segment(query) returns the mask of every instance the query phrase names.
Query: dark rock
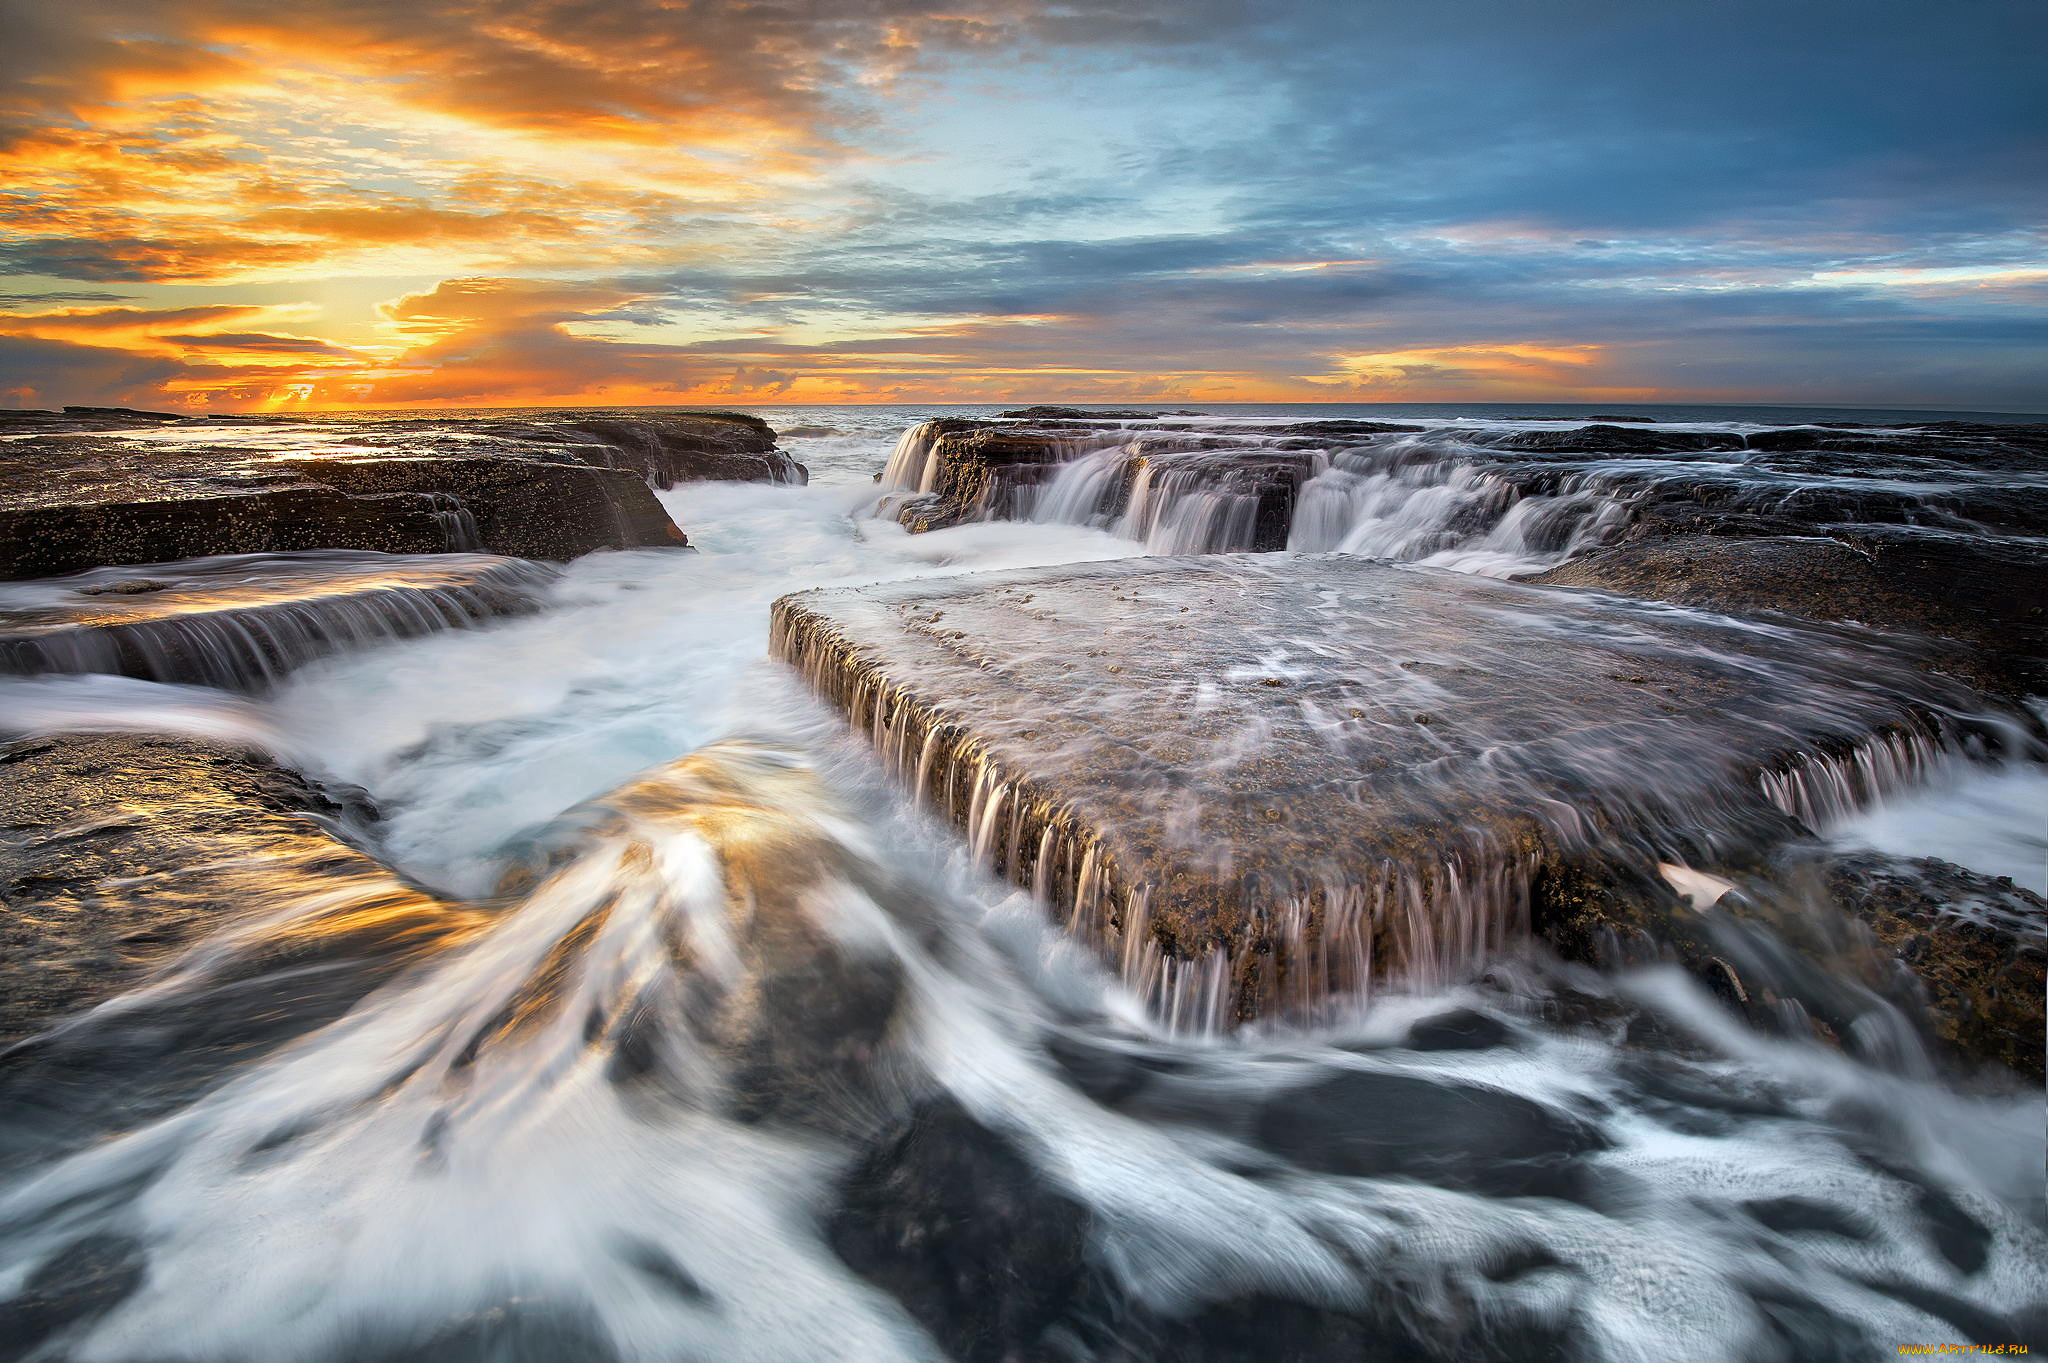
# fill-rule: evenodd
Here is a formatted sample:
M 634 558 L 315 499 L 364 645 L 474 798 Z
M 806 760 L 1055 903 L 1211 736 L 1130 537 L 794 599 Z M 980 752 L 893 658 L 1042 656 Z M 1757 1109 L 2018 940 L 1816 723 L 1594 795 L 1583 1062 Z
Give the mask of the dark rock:
M 1009 1140 L 985 1127 L 951 1099 L 929 1102 L 868 1154 L 847 1176 L 825 1230 L 832 1248 L 849 1267 L 896 1299 L 959 1363 L 989 1363 L 1029 1356 L 1081 1293 L 1089 1217 L 1085 1208 L 1041 1177 Z
M 71 1243 L 37 1268 L 17 1296 L 0 1303 L 0 1356 L 10 1360 L 29 1356 L 40 1344 L 71 1327 L 90 1322 L 111 1311 L 140 1287 L 146 1277 L 146 1258 L 142 1244 L 131 1237 L 99 1234 Z
M 214 555 L 340 548 L 412 554 L 481 549 L 523 558 L 568 559 L 595 549 L 686 544 L 640 477 L 623 471 L 498 454 L 421 458 L 372 454 L 287 458 L 274 448 L 58 434 L 0 443 L 0 560 L 12 578 L 51 577 L 108 564 L 165 562 Z
M 1630 429 L 1613 425 L 1593 424 L 1570 429 L 1543 429 L 1528 431 L 1484 432 L 1467 437 L 1475 444 L 1492 449 L 1520 451 L 1646 455 L 1743 449 L 1743 437 L 1729 434 Z
M 1929 664 L 1999 690 L 2033 693 L 2048 685 L 2048 613 L 2037 584 L 2048 577 L 2048 549 L 2024 542 L 1862 526 L 1834 536 L 1742 538 L 1696 535 L 1640 538 L 1582 555 L 1528 581 L 1551 585 L 1585 587 L 1733 613 L 1776 612 L 1815 620 L 1853 622 L 1908 635 L 1951 638 L 1965 647 L 1929 654 Z
M 2044 996 L 2048 996 L 2048 901 L 2025 889 L 1930 858 L 1904 859 L 1877 853 L 1851 853 L 1825 863 L 1825 891 L 1837 907 L 1868 927 L 1880 948 L 1907 965 L 1928 994 L 1933 1030 L 1938 1041 L 1958 1055 L 2001 1063 L 2039 1085 L 2044 1075 Z
M 1395 1073 L 1352 1071 L 1274 1097 L 1260 1113 L 1256 1127 L 1261 1144 L 1306 1169 L 1363 1177 L 1402 1177 L 1495 1196 L 1577 1196 L 1576 1160 L 1610 1145 L 1596 1127 L 1543 1104 L 1503 1090 Z
M 1862 1241 L 1873 1240 L 1875 1232 L 1865 1221 L 1828 1204 L 1797 1195 L 1776 1198 L 1751 1200 L 1742 1204 L 1745 1211 L 1770 1230 L 1787 1235 L 1815 1233 Z
M 1300 422 L 1258 428 L 1262 434 L 1338 440 L 1361 439 L 1383 434 L 1400 433 L 1417 433 L 1430 429 L 1419 425 L 1356 419 L 1339 418 Z
M 1024 506 L 1024 494 L 1051 479 L 1062 465 L 1083 453 L 1123 442 L 1128 437 L 1117 433 L 1067 433 L 988 424 L 962 419 L 940 419 L 924 424 L 934 442 L 931 457 L 938 466 L 931 499 L 904 508 L 899 517 L 912 531 L 927 531 L 979 519 L 1001 519 L 1016 515 Z
M 61 433 L 87 431 L 144 429 L 192 422 L 192 417 L 130 409 L 71 406 L 59 411 L 32 409 L 0 409 L 0 433 L 15 435 L 27 433 Z
M 172 422 L 188 420 L 190 414 L 178 414 L 112 407 L 66 405 L 63 409 L 64 416 L 73 418 L 133 420 L 139 422 Z
M 1145 479 L 1150 496 L 1169 506 L 1179 498 L 1206 496 L 1217 502 L 1205 543 L 1187 549 L 1267 552 L 1285 550 L 1300 489 L 1317 472 L 1312 456 L 1301 452 L 1266 450 L 1177 450 L 1141 443 L 1122 470 L 1126 488 L 1119 500 L 1128 505 L 1132 486 Z
M 455 509 L 473 522 L 468 544 L 449 543 L 445 521 L 443 549 L 473 548 L 514 557 L 564 561 L 604 548 L 682 547 L 688 544 L 636 472 L 518 459 L 455 456 L 427 459 L 371 455 L 361 457 L 277 459 L 273 463 L 319 485 L 333 487 L 365 501 L 429 490 L 437 498 L 456 500 Z
M 1822 452 L 1835 455 L 1877 456 L 1886 461 L 1930 461 L 1969 469 L 2021 471 L 2048 470 L 2048 426 L 2020 423 L 1935 422 L 1922 424 L 1909 431 L 1880 432 L 1813 426 L 1782 428 L 1750 433 L 1742 441 L 1747 449 L 1768 452 Z
M 1424 1051 L 1458 1051 L 1487 1049 L 1511 1044 L 1514 1034 L 1494 1016 L 1469 1009 L 1460 1009 L 1453 1012 L 1422 1020 L 1411 1027 L 1404 1043 L 1407 1048 Z
M 524 414 L 518 422 L 485 421 L 478 424 L 479 433 L 522 440 L 543 447 L 567 447 L 581 463 L 635 472 L 657 489 L 697 481 L 733 481 L 805 484 L 806 468 L 776 447 L 776 433 L 759 417 L 731 412 L 639 413 L 624 417 L 571 410 Z
M 322 822 L 348 817 L 349 809 L 258 753 L 222 743 L 150 735 L 82 734 L 18 740 L 0 748 L 0 894 L 0 959 L 7 963 L 0 998 L 0 1044 L 22 1038 L 125 990 L 195 939 L 237 917 L 287 914 L 294 902 L 322 898 L 325 906 L 273 943 L 263 957 L 236 965 L 243 978 L 320 960 L 374 957 L 390 962 L 415 957 L 469 931 L 478 919 L 412 889 L 335 837 Z M 187 1018 L 204 1036 L 226 1035 L 234 1020 L 225 1016 Z
M 241 555 L 149 566 L 153 578 L 118 577 L 125 569 L 100 569 L 73 577 L 0 587 L 0 673 L 114 673 L 163 682 L 245 689 L 268 683 L 303 663 L 345 647 L 414 636 L 535 608 L 557 572 L 545 564 L 471 554 L 396 556 L 354 551 L 323 551 L 294 555 Z

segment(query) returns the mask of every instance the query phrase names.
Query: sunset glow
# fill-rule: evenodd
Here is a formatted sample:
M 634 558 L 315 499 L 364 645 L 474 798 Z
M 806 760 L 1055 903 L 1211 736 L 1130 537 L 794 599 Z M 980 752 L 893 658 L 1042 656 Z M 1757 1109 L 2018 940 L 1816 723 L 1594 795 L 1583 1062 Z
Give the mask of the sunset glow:
M 1479 6 L 1485 21 L 1430 21 L 1388 6 L 1282 5 L 1257 21 L 1229 4 L 1124 3 L 1067 11 L 1017 4 L 770 7 L 657 0 L 305 4 L 223 0 L 24 5 L 14 21 L 0 159 L 8 289 L 0 316 L 0 399 L 20 407 L 85 401 L 217 411 L 289 407 L 1020 400 L 1401 401 L 1550 400 L 1832 401 L 2028 410 L 2048 406 L 2044 282 L 2040 89 L 2018 57 L 2022 7 L 1991 4 L 1948 19 L 1919 8 L 1828 29 L 1842 61 L 1800 70 L 1790 28 L 1829 25 L 1829 4 L 1788 17 L 1756 7 Z M 1659 75 L 1667 52 L 1724 73 L 1712 98 Z

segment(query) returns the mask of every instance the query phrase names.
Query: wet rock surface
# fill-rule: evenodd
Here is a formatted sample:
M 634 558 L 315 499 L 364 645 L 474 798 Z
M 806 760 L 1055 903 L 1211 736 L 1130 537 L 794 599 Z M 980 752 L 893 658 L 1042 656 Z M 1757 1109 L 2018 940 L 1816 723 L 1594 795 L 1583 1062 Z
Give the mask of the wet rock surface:
M 1947 666 L 1974 683 L 2027 694 L 2048 688 L 2048 619 L 2035 584 L 2048 574 L 2048 426 L 1945 422 L 1887 429 L 1848 426 L 1706 429 L 1601 421 L 1476 429 L 1343 419 L 1283 423 L 1191 418 L 1160 427 L 1117 427 L 1066 419 L 1047 410 L 1023 425 L 947 418 L 908 434 L 883 481 L 897 492 L 896 514 L 914 530 L 984 519 L 1033 519 L 1098 525 L 1165 553 L 1284 549 L 1344 552 L 1606 590 L 1725 611 L 1769 611 L 1954 641 Z
M 1705 535 L 1643 536 L 1577 557 L 1528 581 L 1586 587 L 1722 611 L 1778 613 L 1810 619 L 1855 622 L 1891 632 L 1950 639 L 1959 646 L 1935 656 L 1933 665 L 1979 683 L 2026 694 L 2048 689 L 2048 614 L 2039 585 L 2048 578 L 2048 546 L 1935 531 L 1870 526 L 1823 536 L 1764 536 L 1752 538 Z
M 1364 1177 L 1402 1177 L 1495 1196 L 1573 1196 L 1577 1190 L 1575 1160 L 1608 1145 L 1595 1127 L 1551 1107 L 1503 1090 L 1401 1074 L 1359 1071 L 1339 1075 L 1274 1099 L 1258 1117 L 1261 1144 L 1305 1168 Z
M 1824 866 L 1826 894 L 1837 907 L 1867 927 L 1888 957 L 1905 963 L 1927 996 L 1937 1039 L 1956 1054 L 1998 1062 L 2040 1084 L 2044 1073 L 2044 999 L 2048 999 L 2048 900 L 2008 881 L 1984 876 L 1933 858 L 1893 858 L 1875 852 L 1832 857 Z
M 773 433 L 757 419 L 735 415 L 599 415 L 572 412 L 524 418 L 336 421 L 162 419 L 145 414 L 18 415 L 0 423 L 0 434 L 23 433 L 0 443 L 0 557 L 10 578 L 53 576 L 108 564 L 160 562 L 208 555 L 344 548 L 407 554 L 481 550 L 524 558 L 564 560 L 599 549 L 686 545 L 649 489 L 700 478 L 802 482 L 803 468 L 775 448 Z
M 1854 755 L 1873 742 L 1906 767 L 1941 744 L 2030 742 L 2026 717 L 2010 713 L 1981 732 L 1947 731 L 1959 715 L 1996 712 L 1993 703 L 1924 672 L 1919 658 L 1846 633 L 1799 632 L 1337 556 L 1163 558 L 804 594 L 778 602 L 773 644 L 1012 882 L 1035 888 L 1171 1016 L 1215 1022 L 1307 1007 L 1378 975 L 1454 973 L 1522 932 L 1531 878 L 1595 841 L 1634 848 L 1629 875 L 1655 885 L 1658 862 L 1718 865 L 1796 835 L 1802 783 L 1856 780 Z
M 100 568 L 70 577 L 0 586 L 0 673 L 113 673 L 156 681 L 238 689 L 260 687 L 305 662 L 338 650 L 477 624 L 488 619 L 535 609 L 558 573 L 547 564 L 477 554 L 397 555 L 331 550 L 289 555 L 238 555 L 171 563 Z
M 1070 518 L 1058 505 L 1074 495 L 1057 482 L 1078 472 L 1087 498 L 1071 507 L 1072 518 L 1118 524 L 1119 531 L 1171 551 L 1241 550 L 1270 551 L 1286 548 L 1301 488 L 1321 470 L 1315 452 L 1278 443 L 1248 449 L 1242 440 L 1207 432 L 1160 432 L 1045 419 L 1023 426 L 954 419 L 927 422 L 912 435 L 923 443 L 902 465 L 901 475 L 919 490 L 899 503 L 897 519 L 916 532 L 985 519 Z M 1183 504 L 1190 498 L 1202 500 L 1201 514 L 1187 516 Z
M 1079 1298 L 1086 1273 L 1088 1211 L 1046 1181 L 1009 1140 L 983 1126 L 955 1101 L 942 1099 L 924 1105 L 866 1155 L 843 1182 L 825 1231 L 832 1248 L 849 1267 L 896 1299 L 959 1363 L 1000 1363 L 1007 1358 L 1044 1356 L 1048 1332 Z
M 331 822 L 361 815 L 258 752 L 216 742 L 153 735 L 63 734 L 10 741 L 0 748 L 0 958 L 7 963 L 0 998 L 0 1045 L 22 1039 L 130 988 L 199 937 L 266 916 L 304 898 L 330 895 L 326 911 L 275 947 L 265 966 L 353 954 L 399 957 L 445 943 L 471 926 L 471 919 L 406 885 L 330 831 Z

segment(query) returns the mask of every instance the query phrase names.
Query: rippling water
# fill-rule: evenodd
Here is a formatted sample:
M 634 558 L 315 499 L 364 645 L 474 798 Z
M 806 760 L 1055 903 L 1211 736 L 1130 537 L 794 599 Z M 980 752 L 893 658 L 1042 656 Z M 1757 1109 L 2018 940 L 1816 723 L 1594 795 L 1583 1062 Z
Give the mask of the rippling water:
M 2040 1095 L 1952 1085 L 1748 1030 L 1675 971 L 1603 975 L 1512 952 L 1476 982 L 1388 995 L 1330 1026 L 1200 1041 L 1165 1034 L 1095 961 L 975 866 L 961 838 L 912 808 L 856 738 L 764 653 L 770 602 L 803 588 L 1140 555 L 1145 543 L 1110 526 L 1004 520 L 914 536 L 872 515 L 878 471 L 911 412 L 822 408 L 771 416 L 812 471 L 811 486 L 694 485 L 661 496 L 701 550 L 600 553 L 571 564 L 536 614 L 324 659 L 256 698 L 103 677 L 8 683 L 1 697 L 19 727 L 127 726 L 234 735 L 380 803 L 374 850 L 417 883 L 488 913 L 413 970 L 362 985 L 346 1013 L 188 1091 L 120 1061 L 164 1010 L 216 1010 L 219 1027 L 255 1026 L 201 978 L 175 976 L 74 1026 L 37 1082 L 117 1083 L 133 1098 L 92 1132 L 17 1123 L 0 1200 L 0 1357 L 138 1363 L 180 1360 L 1270 1359 L 1790 1359 L 1892 1357 L 1901 1344 L 2022 1341 L 2048 1324 L 2048 1230 Z M 2041 801 L 2038 770 L 1955 767 L 1950 786 L 1842 822 L 1834 837 L 2012 874 L 2038 852 L 2039 824 L 1967 816 Z

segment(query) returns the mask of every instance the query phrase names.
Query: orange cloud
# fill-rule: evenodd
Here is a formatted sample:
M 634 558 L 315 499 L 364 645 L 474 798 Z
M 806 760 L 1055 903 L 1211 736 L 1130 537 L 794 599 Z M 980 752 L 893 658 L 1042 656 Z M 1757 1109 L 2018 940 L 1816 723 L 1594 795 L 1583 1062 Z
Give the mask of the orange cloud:
M 1331 373 L 1298 378 L 1322 391 L 1320 400 L 1329 400 L 1331 390 L 1341 390 L 1373 401 L 1394 398 L 1421 400 L 1527 399 L 1565 393 L 1587 400 L 1637 400 L 1656 396 L 1658 390 L 1603 382 L 1601 373 L 1613 358 L 1607 345 L 1552 342 L 1500 342 L 1334 355 Z
M 872 87 L 916 61 L 923 44 L 985 42 L 999 23 L 929 11 L 925 0 L 885 0 L 877 12 L 847 18 L 801 5 L 679 5 L 670 0 L 538 0 L 493 7 L 368 0 L 345 5 L 278 5 L 269 0 L 73 0 L 34 7 L 0 62 L 0 177 L 12 192 L 0 201 L 0 259 L 17 271 L 83 279 L 231 282 L 342 273 L 385 276 L 502 268 L 557 260 L 571 243 L 585 265 L 671 258 L 693 238 L 736 228 L 706 221 L 706 212 L 768 204 L 802 187 L 822 154 L 844 155 L 835 131 L 848 112 L 821 92 L 863 82 Z

